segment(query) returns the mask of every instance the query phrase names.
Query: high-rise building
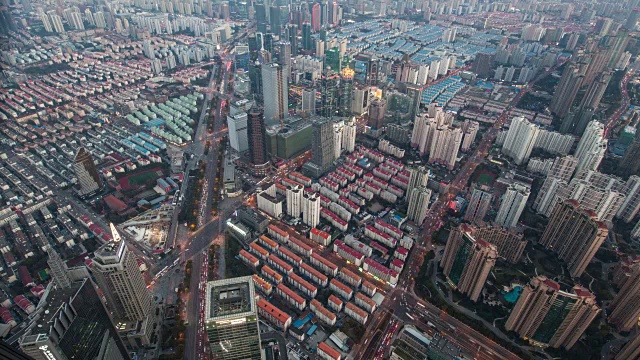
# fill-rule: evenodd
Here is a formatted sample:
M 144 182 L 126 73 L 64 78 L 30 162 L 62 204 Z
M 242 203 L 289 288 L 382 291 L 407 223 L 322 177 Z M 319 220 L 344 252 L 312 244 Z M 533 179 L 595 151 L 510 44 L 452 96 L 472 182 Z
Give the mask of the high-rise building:
M 574 156 L 568 155 L 563 157 L 556 157 L 547 175 L 549 177 L 553 177 L 558 178 L 565 181 L 569 181 L 573 175 L 576 167 L 577 167 L 578 161 Z
M 590 210 L 581 209 L 579 201 L 567 200 L 561 203 L 556 204 L 544 233 L 541 238 L 540 243 L 548 249 L 553 251 L 565 262 L 572 277 L 580 277 L 608 234 L 608 227 L 598 219 L 596 213 Z
M 319 81 L 320 103 L 319 115 L 323 117 L 332 117 L 338 115 L 339 89 L 340 77 L 335 72 L 331 71 L 332 72 L 325 72 Z
M 302 26 L 302 48 L 306 51 L 311 51 L 314 49 L 315 45 L 312 38 L 311 33 L 312 35 L 312 25 L 308 23 L 303 23 Z
M 453 128 L 449 126 L 444 126 L 438 128 L 435 132 L 432 140 L 429 155 L 428 163 L 436 163 L 444 165 L 450 170 L 453 170 L 462 141 L 463 134 L 461 128 Z
M 315 2 L 312 6 L 311 11 L 311 25 L 310 23 L 311 29 L 315 32 L 316 32 L 320 31 L 321 27 L 321 13 L 320 4 Z
M 51 276 L 56 286 L 60 288 L 67 288 L 71 287 L 71 281 L 66 263 L 62 259 L 58 253 L 49 245 L 46 250 L 48 255 L 47 263 L 51 271 Z
M 624 346 L 616 356 L 614 360 L 623 360 L 636 359 L 640 358 L 640 333 L 635 334 Z
M 314 193 L 304 192 L 302 201 L 303 209 L 303 223 L 313 228 L 315 228 L 319 224 L 320 218 L 320 199 L 318 194 Z
M 206 296 L 204 321 L 211 352 L 217 359 L 226 360 L 262 360 L 260 341 L 260 334 L 258 322 L 258 312 L 256 302 L 256 295 L 252 276 L 241 277 L 208 282 L 205 291 Z
M 624 222 L 629 223 L 633 220 L 640 210 L 640 178 L 636 175 L 632 175 L 626 182 L 624 191 L 625 199 L 617 212 L 616 216 L 624 221 Z
M 292 217 L 299 218 L 303 211 L 302 196 L 304 191 L 303 186 L 297 185 L 287 187 L 286 191 L 287 207 L 287 214 Z
M 482 222 L 487 212 L 491 202 L 492 198 L 492 194 L 477 187 L 472 190 L 471 198 L 467 207 L 464 218 L 465 220 L 473 223 L 477 223 Z
M 613 324 L 620 331 L 629 331 L 637 326 L 638 320 L 640 316 L 640 308 L 638 305 L 640 302 L 640 264 L 637 263 L 632 266 L 631 275 L 626 281 L 610 305 L 610 309 L 608 319 L 609 323 Z
M 83 196 L 96 192 L 102 188 L 103 184 L 92 157 L 90 153 L 83 147 L 80 147 L 74 159 L 74 170 L 79 188 L 78 193 Z
M 611 72 L 602 72 L 597 78 L 594 82 L 589 83 L 589 86 L 579 106 L 581 108 L 590 108 L 594 110 L 598 109 L 598 107 L 612 76 Z M 578 129 L 575 133 L 580 137 L 581 133 Z M 582 128 L 583 132 L 586 125 Z
M 386 111 L 387 103 L 384 99 L 375 98 L 369 105 L 369 112 L 368 125 L 376 129 L 381 129 L 384 124 L 384 119 Z
M 637 24 L 638 20 L 640 16 L 640 9 L 638 8 L 634 8 L 630 13 L 629 11 L 629 15 L 625 24 L 625 26 L 628 30 L 633 31 L 635 28 Z
M 407 213 L 407 217 L 414 222 L 419 226 L 422 224 L 427 214 L 429 202 L 431 195 L 431 190 L 423 186 L 412 189 L 410 194 L 408 195 L 409 201 Z
M 619 59 L 623 56 L 629 42 L 629 32 L 625 29 L 619 29 L 615 37 L 610 39 L 609 56 L 610 54 L 609 60 L 607 66 L 608 69 L 614 69 L 616 65 L 621 60 Z
M 53 32 L 53 28 L 50 21 L 49 22 L 49 18 L 45 12 L 41 9 L 40 9 L 38 15 L 43 24 L 43 27 L 45 31 L 50 33 Z
M 338 106 L 338 115 L 344 117 L 350 116 L 352 113 L 352 105 L 354 89 L 353 75 L 354 73 L 353 69 L 349 68 L 343 68 L 341 71 L 339 91 Z
M 491 269 L 494 265 L 498 255 L 496 247 L 483 240 L 474 238 L 471 234 L 471 227 L 464 223 L 451 231 L 440 264 L 443 269 L 443 274 L 447 277 L 448 281 L 462 293 L 467 295 L 473 301 L 477 301 L 480 295 Z
M 481 227 L 473 233 L 474 237 L 484 240 L 496 246 L 499 256 L 508 262 L 513 264 L 518 263 L 527 244 L 527 242 L 523 237 L 523 233 L 517 232 L 512 229 L 508 229 L 494 226 Z
M 515 164 L 521 165 L 527 162 L 532 151 L 537 138 L 540 132 L 540 128 L 536 125 L 530 122 L 523 117 L 515 117 L 512 121 L 504 142 L 502 148 L 502 152 L 513 159 Z
M 290 41 L 280 41 L 276 44 L 278 49 L 278 64 L 283 67 L 283 71 L 286 73 L 287 81 L 290 77 L 291 69 L 291 61 L 292 55 L 291 57 L 292 49 Z
M 566 65 L 559 83 L 554 94 L 549 107 L 553 113 L 562 118 L 566 116 L 572 105 L 583 81 L 584 75 L 580 65 L 573 62 L 571 62 Z
M 262 65 L 262 80 L 264 104 L 264 111 L 265 125 L 269 126 L 280 123 L 288 116 L 288 85 L 286 72 L 284 68 L 277 64 L 272 63 Z
M 85 269 L 83 277 L 77 276 L 63 287 L 56 282 L 49 283 L 34 312 L 26 322 L 27 326 L 18 341 L 22 351 L 34 359 L 42 360 L 57 359 L 85 359 L 108 360 L 122 360 L 129 359 L 128 353 L 93 283 Z
M 479 129 L 479 124 L 477 121 L 465 120 L 462 126 L 463 133 L 464 135 L 462 144 L 460 150 L 464 152 L 468 151 L 473 144 Z
M 408 194 L 410 194 L 414 188 L 422 187 L 426 187 L 428 183 L 429 177 L 429 170 L 423 166 L 419 166 L 414 168 L 409 168 L 410 177 L 408 186 L 406 192 Z
M 302 113 L 306 116 L 315 114 L 316 96 L 316 91 L 313 89 L 302 89 Z
M 250 160 L 253 165 L 254 173 L 262 175 L 266 174 L 269 168 L 269 160 L 267 156 L 266 145 L 266 138 L 264 121 L 264 117 L 261 110 L 254 106 L 254 107 L 250 109 L 248 116 L 247 127 L 247 136 L 249 140 L 249 150 Z
M 496 216 L 496 223 L 508 228 L 516 227 L 519 219 L 525 207 L 530 194 L 530 187 L 520 183 L 512 183 L 507 189 L 503 197 L 500 207 Z
M 312 123 L 312 156 L 311 161 L 307 163 L 303 166 L 303 170 L 311 177 L 317 178 L 330 169 L 334 160 L 334 141 L 333 137 L 334 133 L 334 128 L 332 118 L 315 118 Z
M 598 121 L 594 120 L 588 124 L 578 144 L 574 155 L 578 162 L 576 169 L 576 174 L 586 170 L 596 170 L 599 166 L 602 159 L 606 151 L 607 145 L 607 141 L 604 134 L 604 125 Z
M 478 77 L 483 78 L 490 78 L 491 70 L 493 66 L 495 56 L 494 54 L 478 53 L 475 58 L 472 66 L 472 70 Z
M 249 149 L 248 134 L 248 114 L 244 112 L 240 112 L 233 115 L 234 116 L 228 115 L 227 118 L 228 129 L 229 139 L 229 143 L 232 149 L 239 153 L 245 152 Z
M 355 149 L 355 143 L 357 130 L 357 126 L 354 118 L 353 117 L 344 121 L 344 125 L 342 129 L 342 149 L 348 153 L 352 153 Z
M 543 276 L 537 276 L 524 288 L 505 325 L 506 330 L 516 332 L 523 338 L 527 338 L 531 343 L 539 346 L 570 349 L 580 337 L 600 311 L 594 296 L 588 290 L 577 285 L 573 289 L 573 293 L 562 291 L 559 284 Z
M 153 312 L 153 300 L 140 271 L 136 256 L 128 247 L 127 243 L 120 236 L 112 224 L 112 230 L 114 234 L 114 241 L 101 246 L 95 253 L 93 264 L 91 269 L 98 285 L 103 293 L 117 321 L 144 322 Z
M 409 118 L 413 120 L 419 114 L 421 101 L 422 101 L 422 94 L 423 88 L 421 85 L 413 84 L 406 84 L 406 92 L 409 97 L 411 101 L 409 109 Z

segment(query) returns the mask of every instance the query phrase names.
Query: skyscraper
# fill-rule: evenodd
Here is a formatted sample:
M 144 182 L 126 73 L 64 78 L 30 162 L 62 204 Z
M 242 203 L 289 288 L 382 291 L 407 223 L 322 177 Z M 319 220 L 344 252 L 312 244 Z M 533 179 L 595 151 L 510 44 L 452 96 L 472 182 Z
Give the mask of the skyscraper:
M 599 166 L 602 159 L 606 151 L 607 145 L 607 141 L 604 135 L 604 125 L 598 121 L 594 120 L 588 124 L 576 148 L 575 156 L 578 161 L 576 168 L 576 173 L 586 170 L 596 170 Z
M 320 31 L 321 27 L 321 13 L 320 4 L 315 2 L 312 6 L 311 11 L 311 21 L 310 28 L 315 32 L 316 32 Z
M 525 207 L 530 194 L 530 187 L 520 183 L 512 183 L 507 189 L 504 195 L 496 217 L 496 223 L 508 228 L 512 228 L 516 226 L 521 215 Z
M 208 282 L 206 286 L 206 295 L 204 322 L 212 354 L 218 359 L 225 360 L 261 360 L 260 336 L 256 298 L 253 280 L 251 276 L 240 277 Z
M 232 149 L 239 153 L 245 152 L 249 148 L 248 137 L 248 116 L 246 112 L 240 112 L 233 115 L 234 116 L 228 115 L 227 118 L 228 129 L 229 139 L 229 143 Z
M 319 224 L 320 218 L 320 201 L 319 194 L 316 193 L 304 192 L 302 201 L 303 209 L 303 223 L 313 228 L 315 228 Z
M 566 116 L 572 105 L 583 81 L 584 75 L 579 64 L 571 62 L 566 65 L 559 83 L 554 94 L 549 107 L 553 113 L 562 118 Z
M 369 108 L 369 112 L 368 125 L 373 128 L 377 129 L 381 129 L 384 124 L 384 119 L 386 111 L 387 103 L 384 99 L 375 98 L 371 102 Z
M 351 154 L 355 149 L 355 144 L 357 128 L 355 118 L 351 117 L 351 118 L 345 120 L 343 128 L 342 139 L 342 149 Z
M 497 257 L 497 250 L 495 246 L 483 240 L 474 238 L 471 234 L 471 227 L 464 223 L 451 231 L 440 264 L 443 269 L 443 273 L 452 285 L 456 287 L 460 292 L 468 296 L 473 301 L 477 301 L 480 295 L 491 269 L 495 264 Z
M 302 186 L 298 185 L 288 186 L 286 190 L 286 196 L 287 214 L 292 217 L 299 218 L 303 211 L 302 197 L 304 190 Z
M 144 321 L 153 310 L 153 301 L 141 273 L 134 253 L 128 247 L 125 240 L 118 240 L 120 234 L 116 235 L 113 242 L 105 244 L 95 251 L 95 257 L 91 269 L 98 285 L 104 294 L 116 320 L 135 321 Z M 111 229 L 116 233 L 115 226 Z
M 92 157 L 90 153 L 83 147 L 80 147 L 74 159 L 74 170 L 79 188 L 78 192 L 80 196 L 88 195 L 97 191 L 102 188 L 103 184 Z
M 61 258 L 57 252 L 50 246 L 48 246 L 46 252 L 47 250 L 48 258 L 47 263 L 51 271 L 51 275 L 53 280 L 57 287 L 64 288 L 71 288 L 71 280 L 69 277 L 68 269 L 66 264 Z
M 264 117 L 261 110 L 254 106 L 250 110 L 248 115 L 247 134 L 249 141 L 249 153 L 251 162 L 253 165 L 254 173 L 260 175 L 265 175 L 269 168 L 269 160 L 267 156 L 266 145 L 266 138 L 264 121 Z
M 81 359 L 122 360 L 129 359 L 128 353 L 119 335 L 116 330 L 106 309 L 91 280 L 85 270 L 86 278 L 79 278 L 71 281 L 64 288 L 53 282 L 49 283 L 35 311 L 26 322 L 27 326 L 24 333 L 18 340 L 20 347 L 24 353 L 35 359 Z
M 495 55 L 493 54 L 477 53 L 472 66 L 472 70 L 478 77 L 487 79 L 490 76 L 494 61 Z
M 531 343 L 540 346 L 550 346 L 556 348 L 563 347 L 568 350 L 573 346 L 600 311 L 594 296 L 588 290 L 577 285 L 573 289 L 573 293 L 562 291 L 559 284 L 543 276 L 539 276 L 532 279 L 522 292 L 505 325 L 506 330 L 516 332 L 523 338 L 528 338 Z
M 353 76 L 354 72 L 352 68 L 343 68 L 340 73 L 340 89 L 339 91 L 340 95 L 338 99 L 338 115 L 344 117 L 350 116 L 352 113 L 352 103 L 354 88 Z
M 539 127 L 522 117 L 515 117 L 512 121 L 502 147 L 502 152 L 513 159 L 515 164 L 521 165 L 527 162 L 540 131 Z
M 478 223 L 482 221 L 486 215 L 488 209 L 492 199 L 492 194 L 488 192 L 482 190 L 476 187 L 472 190 L 471 198 L 467 207 L 464 218 L 467 221 L 474 223 Z
M 288 85 L 286 72 L 283 67 L 277 64 L 272 63 L 262 65 L 262 80 L 264 104 L 264 111 L 265 125 L 268 126 L 278 124 L 288 116 Z
M 15 31 L 16 27 L 11 11 L 9 7 L 9 0 L 2 0 L 0 3 L 0 34 L 7 35 L 11 31 Z
M 517 232 L 512 229 L 508 229 L 494 226 L 481 227 L 473 233 L 474 237 L 484 240 L 496 246 L 499 256 L 509 262 L 514 264 L 519 262 L 519 261 L 528 241 L 523 239 L 523 233 Z
M 306 116 L 315 114 L 316 96 L 316 91 L 313 89 L 302 89 L 302 113 Z
M 565 262 L 572 277 L 580 277 L 595 254 L 608 235 L 608 228 L 604 223 L 598 220 L 597 216 L 593 211 L 580 208 L 580 203 L 575 200 L 567 200 L 556 204 L 550 217 L 549 222 L 540 240 L 540 244 L 553 251 Z
M 319 82 L 320 103 L 319 115 L 325 117 L 332 117 L 338 115 L 339 87 L 340 77 L 332 71 L 328 73 L 325 72 Z
M 278 49 L 278 64 L 283 67 L 287 77 L 287 81 L 290 77 L 291 69 L 291 43 L 288 41 L 280 41 L 277 43 Z
M 640 16 L 640 9 L 638 8 L 634 8 L 630 13 L 629 11 L 629 15 L 625 24 L 625 26 L 628 30 L 633 31 L 637 25 L 638 19 Z
M 407 213 L 407 217 L 414 222 L 419 226 L 422 224 L 427 214 L 429 202 L 431 195 L 431 190 L 423 186 L 412 189 L 410 194 L 408 195 L 409 203 Z
M 303 167 L 303 170 L 310 176 L 315 178 L 319 177 L 331 168 L 334 158 L 334 141 L 333 137 L 334 133 L 334 128 L 332 118 L 315 118 L 312 122 L 312 154 L 311 161 L 306 163 Z
M 409 110 L 409 117 L 411 120 L 415 119 L 418 114 L 419 114 L 421 101 L 422 101 L 422 93 L 423 89 L 422 86 L 415 84 L 407 84 L 406 89 L 407 95 L 411 98 L 411 102 Z
M 429 175 L 429 171 L 423 166 L 419 166 L 414 168 L 409 168 L 410 177 L 409 182 L 406 193 L 409 195 L 414 188 L 422 187 L 426 187 L 428 183 Z
M 305 51 L 312 51 L 315 47 L 315 45 L 312 39 L 311 32 L 312 28 L 311 24 L 307 23 L 303 23 L 302 26 L 302 46 Z
M 640 264 L 636 263 L 632 268 L 631 276 L 624 284 L 610 305 L 608 321 L 620 331 L 628 331 L 637 326 L 638 320 L 640 316 L 640 306 L 637 305 L 640 303 Z
M 629 223 L 633 220 L 640 210 L 640 178 L 636 175 L 632 175 L 626 182 L 624 191 L 625 195 L 625 199 L 616 214 L 616 216 L 624 221 L 624 222 Z
M 461 128 L 453 128 L 449 126 L 441 126 L 434 133 L 430 148 L 429 157 L 429 163 L 436 163 L 444 165 L 450 170 L 453 170 L 455 164 L 462 140 L 463 134 Z
M 640 358 L 640 333 L 638 333 L 630 339 L 624 346 L 616 356 L 614 360 L 622 360 L 635 359 Z

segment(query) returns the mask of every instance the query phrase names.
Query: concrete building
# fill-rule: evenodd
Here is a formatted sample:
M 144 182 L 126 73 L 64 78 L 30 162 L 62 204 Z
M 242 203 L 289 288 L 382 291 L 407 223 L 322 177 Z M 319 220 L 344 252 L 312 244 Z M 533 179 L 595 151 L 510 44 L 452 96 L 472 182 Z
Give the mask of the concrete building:
M 475 140 L 477 133 L 479 129 L 479 123 L 475 121 L 465 120 L 462 126 L 463 133 L 464 135 L 462 143 L 460 150 L 464 152 L 468 151 L 473 144 Z
M 443 269 L 443 274 L 447 277 L 448 281 L 462 293 L 468 296 L 473 301 L 477 301 L 485 284 L 487 278 L 498 256 L 497 250 L 495 246 L 481 239 L 474 238 L 471 234 L 472 228 L 467 225 L 463 224 L 451 231 L 440 264 Z
M 299 218 L 303 211 L 303 203 L 302 199 L 304 190 L 302 186 L 298 185 L 293 186 L 287 186 L 286 193 L 287 215 L 295 218 Z
M 503 154 L 512 158 L 516 165 L 521 165 L 527 162 L 533 149 L 535 143 L 540 131 L 539 127 L 522 117 L 515 117 L 512 121 L 503 144 L 502 149 Z
M 56 281 L 49 283 L 34 312 L 24 324 L 26 325 L 18 341 L 21 350 L 32 358 L 37 360 L 60 359 L 77 359 L 122 360 L 129 359 L 128 353 L 94 285 L 85 269 L 82 273 L 82 277 L 67 272 L 65 276 L 67 280 L 66 285 L 62 286 Z
M 520 183 L 513 183 L 508 187 L 506 192 L 503 197 L 500 207 L 497 214 L 495 222 L 498 224 L 508 228 L 512 228 L 516 226 L 521 215 L 525 207 L 530 194 L 530 187 Z
M 281 123 L 284 119 L 288 117 L 288 90 L 287 71 L 281 66 L 272 62 L 271 64 L 263 64 L 261 68 L 262 84 L 263 88 L 264 110 L 265 125 L 269 126 Z
M 285 199 L 282 195 L 277 193 L 275 184 L 265 184 L 262 190 L 257 191 L 257 204 L 258 208 L 273 217 L 278 218 L 282 215 L 283 209 L 282 209 Z
M 315 114 L 316 102 L 316 91 L 313 89 L 302 89 L 302 114 L 310 116 Z
M 528 338 L 530 343 L 538 346 L 570 349 L 579 339 L 592 321 L 600 311 L 594 296 L 588 290 L 577 285 L 573 289 L 573 293 L 562 291 L 559 284 L 543 276 L 539 276 L 532 279 L 522 292 L 505 325 L 506 330 L 514 331 L 524 338 Z
M 119 330 L 122 337 L 128 338 L 129 344 L 135 348 L 149 345 L 156 320 L 154 303 L 145 281 L 140 271 L 136 255 L 128 247 L 125 241 L 121 239 L 113 224 L 112 229 L 114 241 L 106 244 L 95 251 L 91 270 L 98 285 L 105 297 L 113 314 L 113 318 L 123 325 Z
M 252 169 L 254 174 L 259 175 L 264 175 L 269 171 L 270 163 L 267 155 L 266 138 L 264 118 L 263 112 L 256 107 L 252 107 L 248 113 L 247 122 L 247 133 L 249 154 L 250 160 L 253 166 Z
M 422 187 L 426 187 L 428 183 L 429 177 L 429 170 L 423 166 L 419 166 L 415 168 L 409 168 L 409 172 L 410 174 L 408 186 L 406 190 L 406 194 L 410 194 L 414 188 Z
M 205 291 L 205 308 L 204 321 L 211 352 L 221 359 L 243 359 L 262 360 L 260 344 L 260 332 L 258 328 L 258 310 L 253 280 L 251 276 L 240 277 L 208 282 Z
M 455 165 L 462 140 L 463 134 L 460 128 L 447 127 L 439 127 L 435 132 L 431 144 L 429 158 L 429 163 L 437 163 L 445 166 L 452 171 Z
M 73 166 L 79 188 L 78 192 L 80 196 L 83 196 L 91 194 L 102 188 L 103 184 L 94 162 L 93 158 L 89 152 L 84 147 L 80 147 L 74 159 Z
M 409 195 L 409 203 L 407 213 L 407 217 L 411 220 L 415 222 L 419 226 L 421 226 L 427 214 L 429 202 L 431 195 L 431 190 L 423 186 L 419 187 L 414 187 Z
M 234 116 L 228 115 L 227 118 L 228 129 L 229 139 L 229 143 L 232 148 L 239 153 L 245 152 L 249 149 L 248 134 L 248 117 L 247 113 L 241 112 L 232 115 Z
M 488 192 L 476 187 L 472 191 L 470 200 L 465 213 L 464 220 L 474 223 L 482 222 L 487 212 L 493 197 L 491 193 Z
M 540 244 L 553 251 L 565 262 L 572 277 L 580 277 L 608 234 L 607 226 L 602 222 L 598 220 L 597 216 L 593 211 L 580 208 L 579 202 L 574 200 L 568 200 L 556 205 L 550 217 L 549 222 L 540 240 Z
M 608 321 L 620 331 L 629 331 L 637 326 L 638 320 L 640 316 L 640 308 L 638 305 L 640 302 L 640 264 L 637 263 L 632 266 L 631 276 L 626 281 L 610 305 Z
M 572 61 L 566 65 L 559 83 L 553 96 L 549 107 L 551 111 L 559 117 L 564 118 L 571 108 L 578 92 L 583 82 L 584 74 L 581 64 L 577 64 Z
M 614 360 L 622 360 L 635 359 L 640 358 L 640 333 L 638 333 L 630 339 L 624 346 L 616 356 Z
M 310 227 L 315 228 L 319 224 L 320 218 L 320 195 L 316 193 L 309 193 L 305 192 L 302 196 L 302 203 L 303 223 L 310 226 Z
M 270 323 L 274 325 L 279 329 L 285 331 L 290 326 L 292 319 L 289 315 L 284 312 L 273 305 L 265 299 L 261 298 L 257 303 L 258 311 L 260 317 L 267 319 Z
M 490 226 L 477 229 L 473 234 L 474 237 L 484 240 L 496 246 L 499 256 L 508 262 L 514 264 L 518 263 L 527 244 L 527 242 L 524 238 L 523 234 L 512 229 L 506 229 L 501 227 Z
M 373 128 L 377 129 L 381 129 L 383 127 L 387 104 L 386 100 L 382 99 L 375 98 L 369 106 L 369 110 L 368 125 Z
M 355 149 L 355 144 L 357 129 L 355 118 L 352 118 L 345 120 L 344 125 L 342 128 L 342 150 L 348 153 L 352 153 Z
M 579 173 L 584 170 L 597 170 L 606 151 L 607 147 L 607 140 L 604 135 L 604 125 L 598 121 L 594 120 L 588 124 L 578 144 L 574 155 L 578 161 L 576 168 L 576 173 Z
M 309 177 L 317 178 L 330 169 L 334 160 L 334 128 L 332 118 L 315 118 L 312 124 L 312 128 L 313 132 L 312 137 L 312 157 L 310 162 L 304 165 L 303 169 Z

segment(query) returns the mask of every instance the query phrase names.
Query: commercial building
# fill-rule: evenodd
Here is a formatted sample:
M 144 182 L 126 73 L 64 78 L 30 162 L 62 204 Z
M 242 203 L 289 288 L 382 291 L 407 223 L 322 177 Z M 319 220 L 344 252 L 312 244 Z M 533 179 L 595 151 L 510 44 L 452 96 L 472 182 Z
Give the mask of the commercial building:
M 288 117 L 288 88 L 287 71 L 281 66 L 275 63 L 263 64 L 261 68 L 264 104 L 264 117 L 266 126 L 278 124 Z
M 516 226 L 521 215 L 525 207 L 530 194 L 530 187 L 520 183 L 513 183 L 508 187 L 506 192 L 503 197 L 500 207 L 497 214 L 495 222 L 498 224 L 508 228 L 512 228 Z
M 261 359 L 260 334 L 258 327 L 258 308 L 255 300 L 256 298 L 252 276 L 234 278 L 208 282 L 206 286 L 206 297 L 204 323 L 212 353 L 221 359 Z
M 247 113 L 243 112 L 239 112 L 235 114 L 227 116 L 228 131 L 229 137 L 229 143 L 232 149 L 239 153 L 245 152 L 249 149 L 248 128 L 248 117 Z
M 469 296 L 471 300 L 477 301 L 491 269 L 494 265 L 498 255 L 496 247 L 482 239 L 476 239 L 471 234 L 472 229 L 468 226 L 463 224 L 452 230 L 449 236 L 440 264 L 443 269 L 444 274 L 452 285 L 456 287 L 460 292 Z
M 464 220 L 474 223 L 482 222 L 489 208 L 492 198 L 492 194 L 477 187 L 475 187 L 472 192 L 470 200 L 465 213 Z
M 140 271 L 136 256 L 128 247 L 125 241 L 121 239 L 113 224 L 112 229 L 114 241 L 104 245 L 94 252 L 94 257 L 91 270 L 98 285 L 104 295 L 116 321 L 126 324 L 125 335 L 133 347 L 147 346 L 152 336 L 152 330 L 155 323 L 155 309 L 153 300 Z
M 310 162 L 304 165 L 303 169 L 310 177 L 317 178 L 330 169 L 334 160 L 334 128 L 332 118 L 315 118 L 312 124 L 313 131 L 312 138 L 312 157 Z
M 247 135 L 250 160 L 253 166 L 253 173 L 257 175 L 265 175 L 269 170 L 269 160 L 267 156 L 266 135 L 265 128 L 264 113 L 256 107 L 252 107 L 249 112 L 247 118 Z
M 532 344 L 544 347 L 548 346 L 556 348 L 563 347 L 568 350 L 578 341 L 591 322 L 600 311 L 594 295 L 587 290 L 577 285 L 573 288 L 573 293 L 561 291 L 559 284 L 543 276 L 539 276 L 532 279 L 522 292 L 505 325 L 506 331 L 514 331 L 524 338 L 528 338 Z
M 638 320 L 640 316 L 640 308 L 638 305 L 640 302 L 640 263 L 636 263 L 631 268 L 631 272 L 630 276 L 624 283 L 621 289 L 611 303 L 609 312 L 608 321 L 620 331 L 629 331 L 637 326 Z
M 382 99 L 374 98 L 376 99 L 372 100 L 369 106 L 369 110 L 368 125 L 373 128 L 377 129 L 381 129 L 384 125 L 384 120 L 386 112 L 387 104 L 386 100 Z
M 93 193 L 102 188 L 103 184 L 94 162 L 93 158 L 89 152 L 84 147 L 80 147 L 75 156 L 73 165 L 75 174 L 79 188 L 77 193 L 81 196 L 85 196 Z
M 527 162 L 532 151 L 537 138 L 540 132 L 540 128 L 536 125 L 530 122 L 523 117 L 514 117 L 512 121 L 503 144 L 502 149 L 503 154 L 512 158 L 516 165 L 521 165 Z
M 540 240 L 540 244 L 555 252 L 566 264 L 571 277 L 580 277 L 595 254 L 608 235 L 608 228 L 603 222 L 599 221 L 597 216 L 593 211 L 582 209 L 578 201 L 568 200 L 556 205 L 550 217 L 549 222 Z
M 424 333 L 412 325 L 405 325 L 396 338 L 391 347 L 391 355 L 390 359 L 395 360 L 415 360 L 428 359 L 429 355 L 440 356 L 437 352 L 433 354 L 431 353 L 434 347 L 431 346 L 432 340 L 431 336 Z
M 88 275 L 85 269 L 81 278 L 75 270 L 73 275 L 67 271 L 59 274 L 66 280 L 61 284 L 58 277 L 54 281 L 49 283 L 34 312 L 25 323 L 24 331 L 18 341 L 21 351 L 35 359 L 64 359 L 85 358 L 105 360 L 129 359 L 128 353 L 112 322 L 108 312 Z

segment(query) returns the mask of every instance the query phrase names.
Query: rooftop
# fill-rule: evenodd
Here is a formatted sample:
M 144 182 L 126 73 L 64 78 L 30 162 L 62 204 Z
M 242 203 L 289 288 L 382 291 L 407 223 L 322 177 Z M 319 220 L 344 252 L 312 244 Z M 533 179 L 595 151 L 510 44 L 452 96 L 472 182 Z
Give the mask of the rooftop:
M 205 318 L 219 320 L 232 317 L 238 317 L 248 313 L 256 313 L 256 307 L 254 289 L 251 276 L 234 278 L 208 282 L 206 286 L 207 302 L 208 306 Z

